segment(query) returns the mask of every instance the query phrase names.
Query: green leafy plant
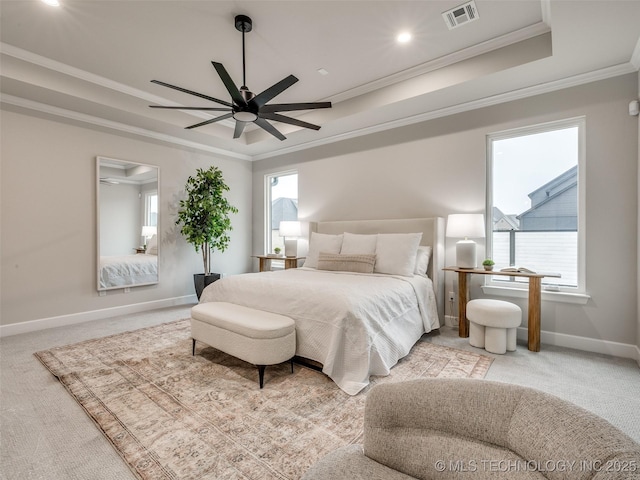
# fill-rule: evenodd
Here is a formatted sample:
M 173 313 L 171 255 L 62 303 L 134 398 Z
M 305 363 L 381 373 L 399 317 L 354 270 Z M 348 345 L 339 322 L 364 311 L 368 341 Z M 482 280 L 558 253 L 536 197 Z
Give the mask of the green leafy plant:
M 274 248 L 274 253 L 278 255 L 280 254 L 281 250 L 281 248 L 277 247 Z
M 485 259 L 482 263 L 483 266 L 491 266 L 495 265 L 495 262 L 493 260 L 489 259 Z
M 188 178 L 185 189 L 186 198 L 180 201 L 176 225 L 181 226 L 180 232 L 184 235 L 188 243 L 194 245 L 197 252 L 201 250 L 202 254 L 205 275 L 209 275 L 211 271 L 211 256 L 213 250 L 225 251 L 230 241 L 228 232 L 232 230 L 231 221 L 229 217 L 229 213 L 237 213 L 238 209 L 230 204 L 224 194 L 230 189 L 224 181 L 221 170 L 213 166 L 206 170 L 197 168 L 196 175 Z

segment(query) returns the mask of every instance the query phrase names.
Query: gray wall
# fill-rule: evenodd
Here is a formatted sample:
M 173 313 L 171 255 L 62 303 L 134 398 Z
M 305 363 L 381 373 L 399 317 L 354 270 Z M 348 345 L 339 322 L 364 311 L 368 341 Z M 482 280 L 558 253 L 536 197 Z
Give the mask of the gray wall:
M 213 164 L 220 167 L 230 188 L 229 199 L 240 211 L 232 217 L 234 229 L 230 247 L 224 254 L 214 253 L 213 270 L 232 274 L 246 271 L 251 265 L 251 164 L 245 161 L 222 159 L 208 155 L 9 111 L 1 111 L 1 223 L 0 324 L 5 325 L 135 304 L 187 297 L 194 294 L 192 274 L 203 272 L 201 258 L 179 233 L 173 222 L 186 180 L 198 167 L 207 168 Z M 96 287 L 96 159 L 98 155 L 154 165 L 160 168 L 160 280 L 159 285 L 133 288 L 127 295 L 121 290 L 110 291 L 106 296 L 99 296 Z
M 418 217 L 463 212 L 484 212 L 485 205 L 486 135 L 508 129 L 586 115 L 586 207 L 586 281 L 591 300 L 585 305 L 543 302 L 542 330 L 629 344 L 637 337 L 638 321 L 637 317 L 638 131 L 637 120 L 628 116 L 627 105 L 637 95 L 638 85 L 637 73 L 619 77 L 482 109 L 256 162 L 253 171 L 253 252 L 263 252 L 263 219 L 264 175 L 288 168 L 297 168 L 299 173 L 299 213 L 301 220 L 317 221 L 328 220 Z M 454 243 L 447 240 L 447 264 L 454 260 Z M 476 299 L 483 295 L 476 277 L 471 295 Z M 453 288 L 453 277 L 448 273 L 445 291 Z M 525 307 L 525 300 L 508 299 Z

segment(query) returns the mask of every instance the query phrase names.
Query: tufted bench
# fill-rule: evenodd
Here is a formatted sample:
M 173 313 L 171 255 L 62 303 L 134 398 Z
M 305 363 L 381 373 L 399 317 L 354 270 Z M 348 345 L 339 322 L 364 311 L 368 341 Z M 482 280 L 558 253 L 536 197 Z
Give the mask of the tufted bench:
M 282 315 L 258 310 L 235 304 L 223 302 L 209 302 L 196 305 L 191 310 L 192 355 L 195 355 L 195 349 L 196 341 L 200 341 L 226 353 L 247 362 L 258 366 L 260 388 L 263 387 L 265 365 L 278 364 L 290 360 L 293 373 L 293 359 L 296 348 L 296 337 L 294 321 L 290 318 Z
M 469 341 L 470 345 L 481 348 L 485 348 L 489 353 L 501 354 L 516 350 L 516 329 L 521 323 L 522 314 L 520 307 L 512 303 L 493 299 L 475 299 L 467 303 L 466 313 L 469 320 Z

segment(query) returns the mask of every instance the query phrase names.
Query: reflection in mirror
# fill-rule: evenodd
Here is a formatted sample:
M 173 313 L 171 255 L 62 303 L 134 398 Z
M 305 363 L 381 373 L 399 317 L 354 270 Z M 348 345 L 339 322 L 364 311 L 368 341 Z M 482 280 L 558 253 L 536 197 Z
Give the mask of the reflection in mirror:
M 97 287 L 99 291 L 135 286 L 155 284 L 159 281 L 158 273 L 159 217 L 158 211 L 159 199 L 159 167 L 97 156 L 97 248 L 98 280 Z

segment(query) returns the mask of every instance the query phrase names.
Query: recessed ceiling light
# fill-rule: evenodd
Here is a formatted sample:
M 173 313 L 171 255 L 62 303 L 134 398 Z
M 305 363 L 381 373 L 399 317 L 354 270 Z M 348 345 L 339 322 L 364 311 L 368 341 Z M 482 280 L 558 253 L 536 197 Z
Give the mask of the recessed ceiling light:
M 57 0 L 40 0 L 44 3 L 48 5 L 57 7 L 60 6 L 60 2 Z
M 401 32 L 396 38 L 398 43 L 408 43 L 412 38 L 412 37 L 411 33 L 407 32 Z
M 324 75 L 328 75 L 329 72 L 325 69 L 324 68 L 320 68 L 317 70 L 319 74 Z

